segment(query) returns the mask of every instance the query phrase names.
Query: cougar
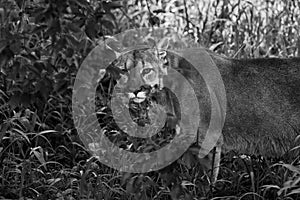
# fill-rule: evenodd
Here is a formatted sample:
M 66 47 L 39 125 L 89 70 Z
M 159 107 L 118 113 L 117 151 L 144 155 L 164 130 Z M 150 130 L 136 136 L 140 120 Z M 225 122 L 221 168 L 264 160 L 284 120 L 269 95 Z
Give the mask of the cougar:
M 220 165 L 221 152 L 226 152 L 234 150 L 242 154 L 259 154 L 267 157 L 276 155 L 281 156 L 288 152 L 294 144 L 294 140 L 300 133 L 300 58 L 269 58 L 247 59 L 234 59 L 221 56 L 211 51 L 207 50 L 207 54 L 217 67 L 221 75 L 225 87 L 227 102 L 226 116 L 222 134 L 213 151 L 212 182 L 216 182 Z M 128 95 L 138 103 L 143 102 L 148 94 L 142 91 L 135 93 L 136 85 L 148 85 L 153 88 L 156 85 L 162 85 L 162 78 L 161 74 L 166 75 L 168 70 L 162 65 L 158 65 L 153 62 L 150 55 L 145 56 L 140 55 L 140 58 L 127 60 L 127 68 L 134 66 L 130 72 L 122 75 L 118 83 L 122 87 L 129 87 Z M 202 117 L 200 123 L 203 129 L 207 128 L 209 124 L 211 111 L 210 109 L 211 103 L 207 97 L 209 94 L 204 82 L 203 78 L 185 58 L 177 58 L 165 55 L 165 63 L 179 71 L 190 81 L 194 88 L 198 90 L 197 94 L 200 104 L 200 109 Z M 170 103 L 169 106 L 179 106 L 175 103 Z M 177 83 L 174 87 L 179 87 L 181 83 Z

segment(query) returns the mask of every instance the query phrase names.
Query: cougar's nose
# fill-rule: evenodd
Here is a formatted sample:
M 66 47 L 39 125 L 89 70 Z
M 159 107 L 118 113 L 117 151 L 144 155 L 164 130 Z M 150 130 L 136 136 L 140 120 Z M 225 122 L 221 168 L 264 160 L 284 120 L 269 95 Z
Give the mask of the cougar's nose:
M 129 92 L 133 92 L 133 93 L 141 88 L 142 85 L 143 87 L 143 82 L 139 80 L 136 78 L 133 79 L 128 83 L 127 88 L 129 91 Z

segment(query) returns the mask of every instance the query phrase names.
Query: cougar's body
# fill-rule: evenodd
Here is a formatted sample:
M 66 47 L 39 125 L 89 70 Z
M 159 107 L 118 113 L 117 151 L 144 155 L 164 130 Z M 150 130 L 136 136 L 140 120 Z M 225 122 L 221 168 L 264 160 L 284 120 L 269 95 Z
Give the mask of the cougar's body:
M 222 149 L 225 151 L 234 150 L 240 153 L 254 154 L 258 154 L 266 156 L 281 156 L 289 151 L 293 145 L 295 139 L 300 133 L 300 58 L 289 58 L 285 59 L 273 58 L 245 59 L 241 60 L 225 58 L 210 52 L 211 57 L 220 71 L 225 86 L 227 101 L 227 107 L 225 123 L 223 129 L 223 134 L 224 143 Z
M 284 59 L 276 58 L 242 59 L 232 59 L 222 56 L 210 51 L 207 51 L 213 62 L 217 67 L 221 75 L 225 88 L 227 102 L 226 107 L 226 114 L 224 126 L 222 130 L 222 136 L 217 143 L 213 153 L 209 155 L 212 162 L 213 173 L 212 182 L 216 182 L 220 164 L 221 152 L 227 152 L 232 150 L 240 154 L 257 155 L 261 155 L 267 157 L 282 157 L 294 146 L 296 137 L 300 135 L 300 58 L 288 58 Z M 203 77 L 192 66 L 183 59 L 179 61 L 178 66 L 185 76 L 193 81 L 191 82 L 196 91 L 199 102 L 200 114 L 200 123 L 198 141 L 202 141 L 210 122 L 211 106 L 208 89 Z M 296 157 L 298 152 L 293 152 Z M 202 155 L 200 150 L 199 157 Z

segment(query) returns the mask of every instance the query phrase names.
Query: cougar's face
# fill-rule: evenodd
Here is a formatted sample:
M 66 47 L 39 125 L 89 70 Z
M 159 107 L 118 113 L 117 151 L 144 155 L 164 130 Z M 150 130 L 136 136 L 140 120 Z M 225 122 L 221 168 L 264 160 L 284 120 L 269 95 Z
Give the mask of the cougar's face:
M 160 68 L 158 61 L 152 57 L 143 56 L 143 57 L 134 59 L 130 56 L 127 60 L 124 67 L 126 70 L 125 74 L 121 74 L 121 78 L 118 81 L 117 86 L 124 89 L 128 94 L 129 98 L 136 98 L 135 102 L 143 102 L 147 94 L 146 90 L 141 89 L 142 86 L 147 87 L 152 89 L 156 86 L 160 86 L 160 73 L 162 72 Z

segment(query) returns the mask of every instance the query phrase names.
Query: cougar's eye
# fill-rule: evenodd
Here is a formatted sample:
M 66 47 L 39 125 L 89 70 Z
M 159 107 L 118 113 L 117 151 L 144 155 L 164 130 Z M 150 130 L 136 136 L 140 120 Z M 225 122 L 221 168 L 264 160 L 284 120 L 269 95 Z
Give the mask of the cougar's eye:
M 147 74 L 151 72 L 153 69 L 151 68 L 147 68 L 142 70 L 144 71 L 141 73 L 146 74 Z
M 120 74 L 120 76 L 121 76 L 119 80 L 117 80 L 117 82 L 120 86 L 124 86 L 124 83 L 125 85 L 128 80 L 128 76 L 123 74 Z

